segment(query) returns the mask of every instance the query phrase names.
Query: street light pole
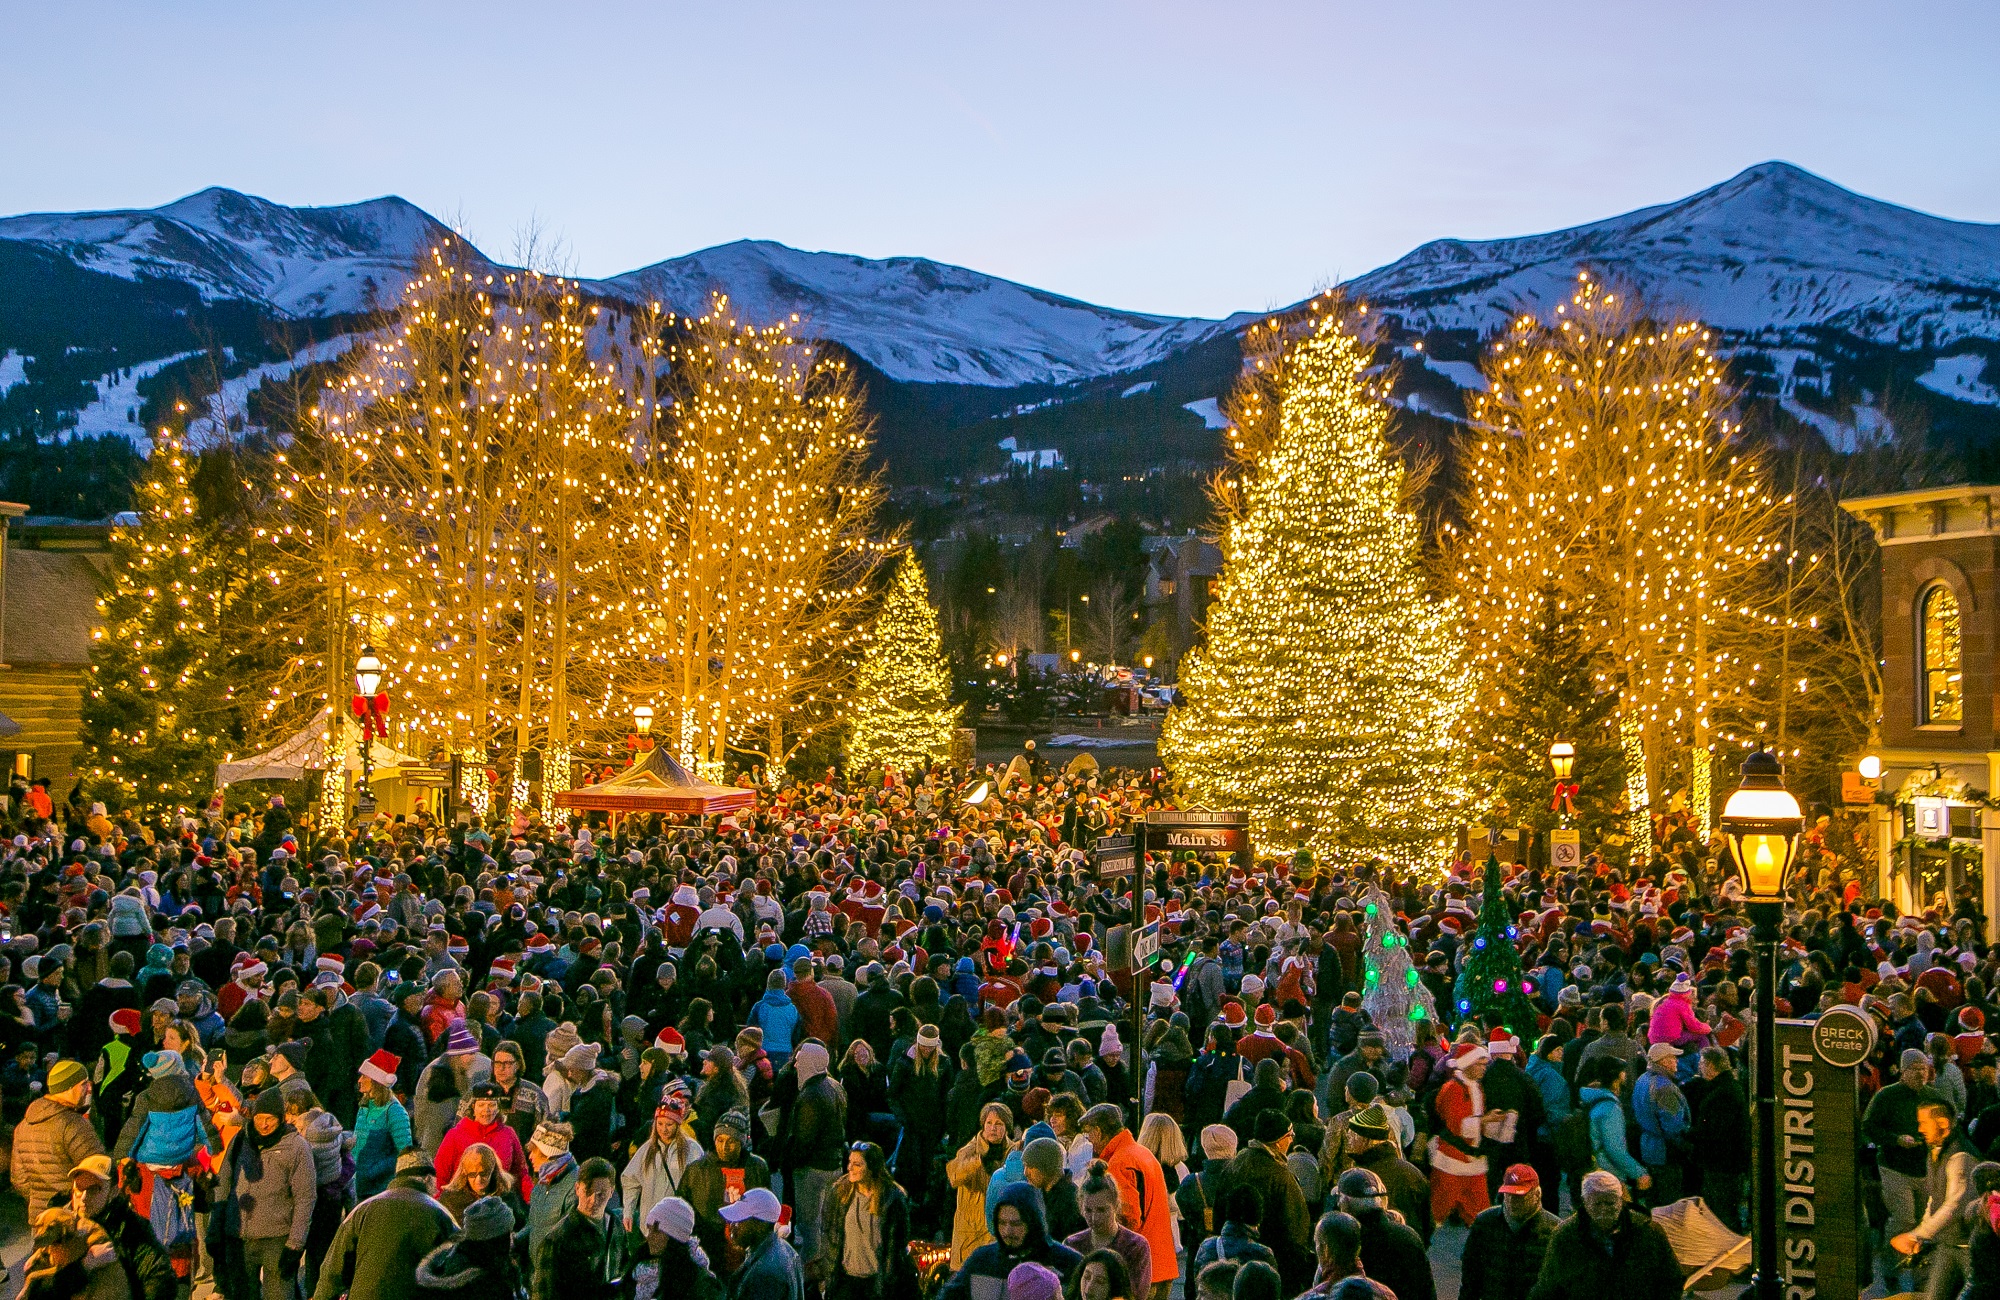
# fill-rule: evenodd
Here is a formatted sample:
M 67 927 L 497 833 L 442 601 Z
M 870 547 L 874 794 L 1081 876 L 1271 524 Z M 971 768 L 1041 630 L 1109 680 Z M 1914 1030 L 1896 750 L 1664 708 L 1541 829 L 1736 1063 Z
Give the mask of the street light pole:
M 363 645 L 355 665 L 355 679 L 357 694 L 353 702 L 353 710 L 361 725 L 359 752 L 362 769 L 362 778 L 357 800 L 357 810 L 372 814 L 374 799 L 372 788 L 372 744 L 377 733 L 386 737 L 387 696 L 380 690 L 385 669 L 370 645 Z
M 1778 759 L 1760 748 L 1744 760 L 1741 786 L 1729 798 L 1720 821 L 1742 882 L 1747 913 L 1752 922 L 1752 943 L 1756 966 L 1754 1094 L 1757 1142 L 1754 1228 L 1757 1300 L 1781 1300 L 1784 1287 L 1779 1267 L 1775 1001 L 1776 953 L 1787 881 L 1804 821 L 1796 798 L 1786 789 Z

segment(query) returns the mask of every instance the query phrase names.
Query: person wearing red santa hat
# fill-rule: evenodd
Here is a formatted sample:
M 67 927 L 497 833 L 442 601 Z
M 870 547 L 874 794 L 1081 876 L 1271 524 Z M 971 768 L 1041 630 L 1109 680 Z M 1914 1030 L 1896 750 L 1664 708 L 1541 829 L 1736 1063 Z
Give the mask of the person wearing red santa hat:
M 1239 1040 L 1236 1051 L 1253 1067 L 1265 1058 L 1276 1058 L 1283 1062 L 1286 1056 L 1285 1045 L 1276 1037 L 1275 1028 L 1277 1021 L 1276 1009 L 1267 1003 L 1256 1006 L 1254 1017 L 1254 1030 Z
M 232 964 L 230 981 L 220 990 L 217 999 L 217 1009 L 226 1021 L 232 1019 L 247 1001 L 267 996 L 263 983 L 269 967 L 250 952 L 241 952 Z
M 1482 1082 L 1489 1060 L 1489 1050 L 1477 1043 L 1459 1043 L 1451 1050 L 1451 1073 L 1436 1096 L 1435 1107 L 1441 1125 L 1429 1146 L 1430 1179 L 1433 1223 L 1441 1227 L 1457 1214 L 1468 1227 L 1489 1205 L 1484 1127 L 1486 1107 Z

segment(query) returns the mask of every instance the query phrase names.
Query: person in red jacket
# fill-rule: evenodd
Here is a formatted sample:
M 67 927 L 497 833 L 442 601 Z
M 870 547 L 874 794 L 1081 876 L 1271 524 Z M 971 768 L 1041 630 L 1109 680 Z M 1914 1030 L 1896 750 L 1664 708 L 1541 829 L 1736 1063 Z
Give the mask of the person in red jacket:
M 531 1171 L 518 1135 L 501 1114 L 501 1103 L 508 1090 L 490 1080 L 483 1080 L 473 1085 L 470 1113 L 447 1131 L 440 1144 L 433 1162 L 440 1185 L 450 1182 L 466 1149 L 475 1144 L 484 1144 L 493 1150 L 501 1167 L 516 1179 L 519 1186 L 525 1186 L 531 1177 Z
M 1489 1059 L 1487 1049 L 1476 1042 L 1455 1045 L 1451 1059 L 1452 1072 L 1437 1094 L 1435 1105 L 1441 1128 L 1430 1141 L 1430 1179 L 1433 1222 L 1442 1227 L 1456 1212 L 1468 1226 L 1489 1207 L 1483 1124 L 1485 1105 L 1481 1082 Z
M 808 957 L 800 957 L 792 963 L 792 980 L 787 993 L 799 1015 L 799 1022 L 794 1035 L 794 1046 L 810 1038 L 815 1039 L 832 1051 L 839 1050 L 839 1020 L 838 1009 L 830 993 L 819 985 L 815 977 L 813 960 Z

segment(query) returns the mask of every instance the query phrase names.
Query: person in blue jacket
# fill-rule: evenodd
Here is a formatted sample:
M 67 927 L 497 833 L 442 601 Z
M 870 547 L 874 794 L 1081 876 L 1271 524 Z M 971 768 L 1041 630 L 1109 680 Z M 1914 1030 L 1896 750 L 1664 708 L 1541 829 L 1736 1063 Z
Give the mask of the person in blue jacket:
M 1675 1079 L 1681 1052 L 1668 1043 L 1654 1043 L 1648 1051 L 1648 1068 L 1632 1086 L 1633 1113 L 1641 1134 L 1640 1157 L 1653 1180 L 1653 1201 L 1663 1205 L 1679 1198 L 1681 1178 L 1676 1152 L 1690 1126 L 1690 1108 Z
M 763 1047 L 772 1064 L 773 1071 L 781 1070 L 793 1050 L 795 1033 L 800 1019 L 798 1011 L 787 993 L 785 974 L 779 969 L 771 972 L 767 978 L 765 994 L 751 1009 L 746 1023 L 760 1028 L 763 1033 Z
M 1594 1168 L 1611 1172 L 1623 1181 L 1641 1190 L 1651 1189 L 1651 1178 L 1645 1167 L 1630 1154 L 1626 1144 L 1626 1119 L 1620 1095 L 1625 1084 L 1626 1064 L 1620 1057 L 1604 1056 L 1590 1061 L 1580 1093 L 1580 1105 L 1589 1116 Z
M 1528 1061 L 1524 1071 L 1542 1101 L 1543 1121 L 1537 1129 L 1533 1165 L 1552 1198 L 1559 1194 L 1561 1167 L 1556 1155 L 1555 1136 L 1560 1126 L 1572 1114 L 1573 1106 L 1569 1085 L 1561 1066 L 1567 1043 L 1553 1034 L 1542 1035 Z

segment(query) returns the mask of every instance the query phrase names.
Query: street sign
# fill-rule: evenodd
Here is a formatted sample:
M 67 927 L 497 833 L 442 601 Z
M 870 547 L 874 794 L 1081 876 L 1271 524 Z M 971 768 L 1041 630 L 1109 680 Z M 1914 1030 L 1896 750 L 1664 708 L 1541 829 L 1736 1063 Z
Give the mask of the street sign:
M 1109 879 L 1134 873 L 1137 866 L 1137 844 L 1134 836 L 1099 837 L 1094 847 L 1094 854 L 1100 877 Z
M 1858 1088 L 1855 1068 L 1828 1062 L 1828 1055 L 1849 1060 L 1855 1046 L 1842 1031 L 1823 1043 L 1813 1022 L 1779 1019 L 1775 1025 L 1779 1158 L 1778 1217 L 1780 1266 L 1787 1295 L 1851 1299 L 1859 1294 L 1858 1262 L 1863 1235 L 1863 1209 L 1858 1168 Z
M 1161 939 L 1159 922 L 1155 922 L 1136 931 L 1131 943 L 1132 968 L 1136 971 L 1144 969 L 1159 951 Z
M 1581 866 L 1580 830 L 1573 829 L 1555 829 L 1550 832 L 1551 867 L 1557 871 L 1573 871 Z
M 1146 814 L 1144 830 L 1148 850 L 1214 852 L 1235 852 L 1248 850 L 1248 814 L 1243 812 L 1196 810 L 1153 810 Z

